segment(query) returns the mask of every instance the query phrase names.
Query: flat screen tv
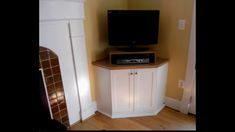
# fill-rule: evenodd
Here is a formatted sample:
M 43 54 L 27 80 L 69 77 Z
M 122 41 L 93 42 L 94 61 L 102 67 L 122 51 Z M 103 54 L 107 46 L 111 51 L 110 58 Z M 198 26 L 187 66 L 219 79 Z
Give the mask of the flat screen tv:
M 114 46 L 120 46 L 133 47 L 140 46 L 153 45 L 158 43 L 159 22 L 159 17 L 160 11 L 158 10 L 108 10 L 108 37 L 109 45 Z

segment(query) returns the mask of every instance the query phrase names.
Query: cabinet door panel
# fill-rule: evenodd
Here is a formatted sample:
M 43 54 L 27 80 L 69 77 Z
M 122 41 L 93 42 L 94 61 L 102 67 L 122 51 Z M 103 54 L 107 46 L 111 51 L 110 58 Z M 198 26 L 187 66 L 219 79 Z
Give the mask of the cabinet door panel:
M 112 78 L 111 83 L 112 87 L 112 91 L 113 107 L 113 111 L 118 113 L 121 112 L 129 112 L 133 110 L 133 75 L 130 74 L 130 70 L 113 70 L 111 73 Z
M 134 96 L 134 101 L 135 99 L 134 107 L 134 111 L 147 111 L 151 110 L 154 105 L 154 101 L 153 100 L 155 95 L 155 91 L 154 90 L 155 86 L 153 86 L 157 83 L 154 83 L 155 73 L 154 74 L 154 69 L 139 69 L 135 71 L 136 75 L 135 73 L 134 85 L 135 83 Z

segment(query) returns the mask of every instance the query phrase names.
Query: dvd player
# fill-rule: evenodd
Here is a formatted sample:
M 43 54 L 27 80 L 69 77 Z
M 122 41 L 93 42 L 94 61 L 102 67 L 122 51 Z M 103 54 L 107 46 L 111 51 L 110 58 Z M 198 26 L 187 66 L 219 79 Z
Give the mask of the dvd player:
M 140 59 L 118 59 L 116 60 L 116 64 L 147 64 L 151 61 L 150 60 L 149 58 L 144 58 Z

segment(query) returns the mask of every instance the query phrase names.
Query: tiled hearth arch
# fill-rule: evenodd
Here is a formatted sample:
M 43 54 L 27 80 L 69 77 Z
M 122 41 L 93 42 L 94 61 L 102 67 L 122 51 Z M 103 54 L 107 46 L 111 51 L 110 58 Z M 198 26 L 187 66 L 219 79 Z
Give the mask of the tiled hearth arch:
M 40 66 L 42 69 L 44 74 L 45 84 L 47 91 L 49 99 L 49 102 L 53 118 L 56 120 L 69 127 L 69 122 L 67 108 L 64 91 L 60 68 L 58 56 L 51 50 L 45 47 L 40 46 L 39 49 L 39 54 Z

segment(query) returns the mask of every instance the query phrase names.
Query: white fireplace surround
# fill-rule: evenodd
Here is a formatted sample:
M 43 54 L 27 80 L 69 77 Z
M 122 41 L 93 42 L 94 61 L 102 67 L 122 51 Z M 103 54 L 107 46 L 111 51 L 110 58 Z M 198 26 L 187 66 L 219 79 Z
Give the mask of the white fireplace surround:
M 84 120 L 95 113 L 96 109 L 95 103 L 92 102 L 90 90 L 90 84 L 88 70 L 87 54 L 86 50 L 84 30 L 83 22 L 84 18 L 84 0 L 40 0 L 40 37 L 40 45 L 50 49 L 54 51 L 58 56 L 60 64 L 61 75 L 64 87 L 65 97 L 66 101 L 70 125 L 74 124 L 80 120 Z

